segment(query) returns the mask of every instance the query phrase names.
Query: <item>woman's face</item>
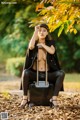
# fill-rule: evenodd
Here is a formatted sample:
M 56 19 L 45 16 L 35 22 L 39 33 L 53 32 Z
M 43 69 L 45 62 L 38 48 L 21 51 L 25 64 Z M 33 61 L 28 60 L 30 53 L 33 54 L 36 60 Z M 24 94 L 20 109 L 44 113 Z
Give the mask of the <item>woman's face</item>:
M 41 39 L 47 38 L 46 37 L 48 34 L 48 32 L 46 28 L 42 27 L 40 27 L 38 31 L 38 37 Z

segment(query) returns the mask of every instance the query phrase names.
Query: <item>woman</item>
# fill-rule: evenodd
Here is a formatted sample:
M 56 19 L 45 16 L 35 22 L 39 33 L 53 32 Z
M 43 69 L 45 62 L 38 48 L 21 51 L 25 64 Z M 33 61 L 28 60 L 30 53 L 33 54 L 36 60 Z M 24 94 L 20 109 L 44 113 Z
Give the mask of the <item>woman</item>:
M 45 78 L 45 74 L 44 76 L 46 69 L 46 59 L 47 61 L 47 67 L 48 77 L 48 81 L 54 84 L 55 84 L 55 88 L 54 89 L 52 98 L 50 99 L 50 103 L 55 106 L 57 106 L 57 97 L 59 93 L 60 90 L 63 89 L 63 82 L 65 74 L 63 70 L 61 70 L 60 65 L 59 65 L 56 53 L 55 45 L 54 40 L 52 40 L 49 34 L 49 29 L 47 25 L 46 24 L 42 24 L 37 26 L 36 25 L 34 33 L 29 43 L 29 46 L 28 47 L 26 59 L 23 72 L 22 77 L 22 85 L 23 93 L 23 97 L 20 107 L 22 108 L 26 107 L 25 106 L 28 102 L 27 92 L 29 87 L 29 85 L 31 82 L 36 80 L 37 79 L 36 77 L 37 71 L 36 73 L 37 69 L 37 54 L 38 56 L 38 70 L 40 74 L 39 79 L 42 80 L 40 79 L 44 80 Z M 42 73 L 43 79 L 41 76 Z

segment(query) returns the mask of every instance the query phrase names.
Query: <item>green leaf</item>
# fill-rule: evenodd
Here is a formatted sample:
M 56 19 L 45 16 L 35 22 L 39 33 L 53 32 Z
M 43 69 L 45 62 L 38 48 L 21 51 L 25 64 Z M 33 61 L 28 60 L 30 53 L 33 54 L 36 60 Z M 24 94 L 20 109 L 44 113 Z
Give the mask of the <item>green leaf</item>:
M 60 36 L 64 28 L 64 24 L 62 25 L 61 26 L 58 33 L 58 38 Z
M 80 49 L 76 51 L 73 58 L 76 59 L 80 59 Z

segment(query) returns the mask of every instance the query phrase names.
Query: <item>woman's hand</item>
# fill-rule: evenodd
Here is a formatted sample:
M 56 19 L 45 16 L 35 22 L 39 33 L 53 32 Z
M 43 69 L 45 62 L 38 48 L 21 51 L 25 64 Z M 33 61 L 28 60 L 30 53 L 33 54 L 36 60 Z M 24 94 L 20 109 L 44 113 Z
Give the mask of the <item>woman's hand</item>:
M 43 48 L 43 43 L 39 43 L 37 44 L 38 48 Z
M 38 48 L 44 48 L 48 53 L 53 54 L 55 53 L 55 48 L 52 44 L 50 47 L 42 43 L 39 43 L 37 44 Z
M 35 32 L 37 32 L 37 34 L 40 28 L 40 26 L 38 25 L 36 26 L 35 27 Z

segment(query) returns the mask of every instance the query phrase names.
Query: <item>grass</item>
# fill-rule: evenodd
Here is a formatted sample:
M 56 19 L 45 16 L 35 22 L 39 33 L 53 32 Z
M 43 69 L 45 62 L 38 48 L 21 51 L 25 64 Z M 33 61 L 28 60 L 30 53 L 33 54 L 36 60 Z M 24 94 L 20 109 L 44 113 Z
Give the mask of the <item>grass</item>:
M 65 91 L 80 91 L 80 74 L 75 73 L 73 74 L 69 73 L 71 74 L 67 74 L 65 75 L 64 84 Z
M 66 74 L 65 77 L 65 82 L 80 82 L 80 74 L 74 73 L 75 74 L 71 73 L 68 73 L 70 74 Z

